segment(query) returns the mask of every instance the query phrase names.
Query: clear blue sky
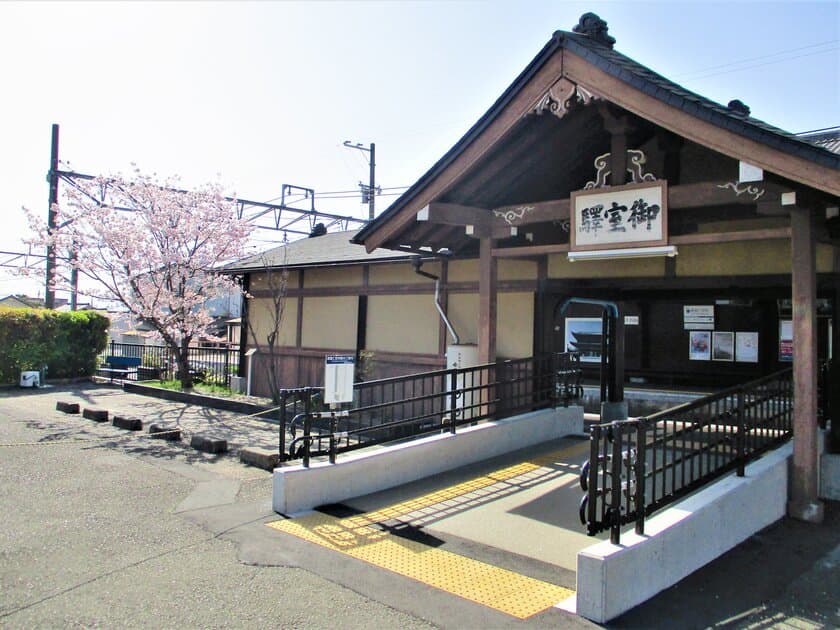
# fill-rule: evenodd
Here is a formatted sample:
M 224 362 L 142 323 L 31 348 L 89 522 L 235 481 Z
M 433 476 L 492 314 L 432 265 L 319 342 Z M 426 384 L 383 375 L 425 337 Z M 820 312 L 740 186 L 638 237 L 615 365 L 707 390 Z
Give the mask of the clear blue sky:
M 840 125 L 840 3 L 836 2 L 513 2 L 452 1 L 438 2 L 0 2 L 0 81 L 3 97 L 0 131 L 0 199 L 4 228 L 0 233 L 0 250 L 21 250 L 26 231 L 22 205 L 47 212 L 50 124 L 61 124 L 61 158 L 77 171 L 94 174 L 128 171 L 134 161 L 145 171 L 181 175 L 187 186 L 220 177 L 240 197 L 261 200 L 277 198 L 284 183 L 314 188 L 318 192 L 354 189 L 368 177 L 364 155 L 341 146 L 344 140 L 377 144 L 377 183 L 385 188 L 412 184 L 484 113 L 557 29 L 571 30 L 583 12 L 594 11 L 607 21 L 618 50 L 700 94 L 723 103 L 737 97 L 751 106 L 753 116 L 793 132 Z M 322 211 L 367 216 L 358 199 L 318 201 Z M 14 281 L 0 271 L 0 294 L 42 290 L 38 283 Z M 381 212 L 395 197 L 380 197 L 376 206 Z

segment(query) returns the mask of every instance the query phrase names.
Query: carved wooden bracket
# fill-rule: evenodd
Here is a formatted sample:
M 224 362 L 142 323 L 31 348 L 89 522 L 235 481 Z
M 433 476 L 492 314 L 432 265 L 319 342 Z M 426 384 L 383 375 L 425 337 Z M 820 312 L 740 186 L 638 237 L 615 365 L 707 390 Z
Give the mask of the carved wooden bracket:
M 541 98 L 536 106 L 529 113 L 541 115 L 547 112 L 553 114 L 559 118 L 563 118 L 573 106 L 587 104 L 598 97 L 565 77 L 558 79 Z
M 628 149 L 626 152 L 628 160 L 627 171 L 631 176 L 632 183 L 640 183 L 648 181 L 656 181 L 657 179 L 652 173 L 644 172 L 644 166 L 646 162 L 646 157 L 643 151 L 639 150 Z M 596 177 L 594 181 L 589 181 L 584 187 L 585 190 L 604 187 L 607 183 L 607 179 L 610 174 L 610 153 L 606 153 L 595 158 L 594 165 L 596 169 Z

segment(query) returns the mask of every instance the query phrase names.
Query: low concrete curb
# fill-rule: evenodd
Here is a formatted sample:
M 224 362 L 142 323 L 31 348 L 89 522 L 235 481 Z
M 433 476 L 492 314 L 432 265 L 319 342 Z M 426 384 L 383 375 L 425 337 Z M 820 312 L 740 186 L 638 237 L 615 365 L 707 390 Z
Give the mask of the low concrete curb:
M 245 447 L 240 450 L 239 455 L 241 463 L 263 469 L 269 471 L 273 471 L 279 464 L 279 455 L 277 451 L 258 447 Z
M 154 423 L 149 426 L 149 433 L 152 438 L 161 439 L 168 441 L 181 441 L 181 430 L 179 427 L 172 425 L 162 425 Z
M 196 434 L 191 439 L 190 446 L 199 451 L 214 454 L 224 453 L 227 452 L 228 448 L 227 440 L 220 438 L 206 435 Z
M 142 430 L 142 421 L 138 418 L 119 416 L 114 416 L 112 423 L 115 427 L 131 431 L 138 431 Z
M 80 414 L 80 407 L 78 403 L 73 403 L 65 401 L 58 401 L 56 404 L 56 410 L 69 414 Z
M 84 418 L 92 420 L 98 422 L 108 422 L 109 418 L 109 414 L 108 410 L 93 408 L 84 408 L 82 415 Z

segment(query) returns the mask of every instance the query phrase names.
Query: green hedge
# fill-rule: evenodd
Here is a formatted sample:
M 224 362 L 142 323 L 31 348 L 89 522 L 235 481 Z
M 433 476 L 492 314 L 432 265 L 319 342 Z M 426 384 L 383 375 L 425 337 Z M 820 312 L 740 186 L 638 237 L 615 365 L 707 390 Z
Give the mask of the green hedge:
M 0 308 L 0 383 L 18 383 L 20 370 L 36 370 L 48 365 L 47 378 L 68 378 L 92 375 L 95 371 L 97 355 L 105 349 L 107 341 L 107 331 L 111 320 L 95 311 L 60 312 L 44 309 L 22 309 Z

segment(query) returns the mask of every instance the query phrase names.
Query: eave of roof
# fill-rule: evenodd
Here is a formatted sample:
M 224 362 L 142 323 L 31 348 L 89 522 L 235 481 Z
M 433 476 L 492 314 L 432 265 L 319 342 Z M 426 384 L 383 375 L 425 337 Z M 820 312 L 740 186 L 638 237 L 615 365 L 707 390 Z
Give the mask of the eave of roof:
M 357 231 L 327 233 L 317 237 L 304 238 L 243 259 L 225 266 L 222 272 L 233 274 L 275 268 L 294 269 L 341 265 L 376 263 L 411 259 L 411 254 L 386 250 L 380 250 L 368 253 L 363 246 L 351 241 L 351 237 L 356 235 Z
M 658 74 L 641 64 L 586 35 L 556 30 L 551 39 L 490 108 L 453 147 L 377 218 L 359 230 L 352 239 L 353 243 L 361 244 L 384 223 L 401 211 L 433 180 L 452 164 L 471 143 L 477 139 L 549 59 L 560 49 L 565 49 L 579 56 L 608 74 L 652 97 L 707 122 L 785 153 L 829 167 L 840 170 L 840 156 L 823 146 L 816 144 L 754 118 L 737 113 L 733 110 L 692 92 Z

